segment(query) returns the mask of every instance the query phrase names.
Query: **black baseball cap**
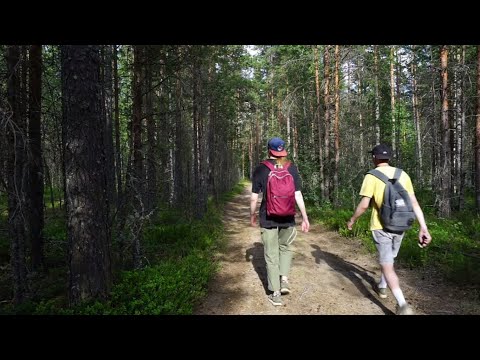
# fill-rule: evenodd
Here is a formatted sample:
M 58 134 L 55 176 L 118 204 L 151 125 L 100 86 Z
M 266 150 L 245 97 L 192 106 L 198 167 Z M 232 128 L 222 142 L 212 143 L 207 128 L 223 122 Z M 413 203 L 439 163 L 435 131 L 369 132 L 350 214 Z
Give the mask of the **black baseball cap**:
M 380 144 L 376 146 L 368 153 L 374 154 L 373 155 L 378 159 L 390 159 L 392 155 L 392 152 L 389 146 L 385 144 Z

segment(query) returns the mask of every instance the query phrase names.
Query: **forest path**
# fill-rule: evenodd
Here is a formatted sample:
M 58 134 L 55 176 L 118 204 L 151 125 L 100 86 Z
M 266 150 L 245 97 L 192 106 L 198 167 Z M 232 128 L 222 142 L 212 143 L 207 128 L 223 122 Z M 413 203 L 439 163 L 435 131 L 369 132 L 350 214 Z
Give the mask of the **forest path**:
M 289 278 L 292 293 L 282 296 L 284 306 L 273 306 L 267 299 L 267 280 L 264 256 L 259 227 L 254 228 L 250 226 L 249 209 L 250 185 L 246 185 L 245 190 L 225 206 L 224 221 L 226 225 L 227 246 L 216 255 L 221 268 L 209 285 L 207 297 L 196 308 L 193 314 L 204 315 L 251 314 L 342 315 L 391 315 L 395 313 L 396 301 L 389 290 L 387 299 L 380 299 L 372 289 L 372 285 L 379 279 L 380 269 L 374 254 L 368 253 L 361 243 L 359 239 L 344 238 L 335 232 L 327 231 L 322 225 L 312 224 L 309 233 L 299 231 L 292 248 L 294 252 Z M 468 300 L 467 291 L 446 283 L 435 273 L 419 268 L 411 270 L 404 267 L 396 266 L 403 292 L 416 314 L 479 314 L 479 305 Z

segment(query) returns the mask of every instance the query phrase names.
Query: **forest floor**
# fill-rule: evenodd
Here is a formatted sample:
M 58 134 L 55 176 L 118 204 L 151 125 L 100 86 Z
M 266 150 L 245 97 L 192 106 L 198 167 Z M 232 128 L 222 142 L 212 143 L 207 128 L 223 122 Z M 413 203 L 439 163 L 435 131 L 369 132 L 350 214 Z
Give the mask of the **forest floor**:
M 379 279 L 380 271 L 375 254 L 371 254 L 364 248 L 359 239 L 341 237 L 338 233 L 326 230 L 321 224 L 312 224 L 309 233 L 300 232 L 298 225 L 298 235 L 292 246 L 294 252 L 289 279 L 291 293 L 282 297 L 284 306 L 273 306 L 267 299 L 267 280 L 264 256 L 259 227 L 254 228 L 250 226 L 249 209 L 250 187 L 246 186 L 243 192 L 226 205 L 224 216 L 227 240 L 225 247 L 216 254 L 220 267 L 219 271 L 209 285 L 207 297 L 195 308 L 194 314 L 203 315 L 210 314 L 223 315 L 232 314 L 239 315 L 243 314 L 284 315 L 288 314 L 305 315 L 395 315 L 396 301 L 389 290 L 387 299 L 380 299 L 371 287 Z M 469 290 L 446 281 L 434 269 L 418 268 L 411 269 L 396 265 L 397 273 L 406 299 L 418 315 L 434 315 L 480 314 L 480 304 L 472 298 Z

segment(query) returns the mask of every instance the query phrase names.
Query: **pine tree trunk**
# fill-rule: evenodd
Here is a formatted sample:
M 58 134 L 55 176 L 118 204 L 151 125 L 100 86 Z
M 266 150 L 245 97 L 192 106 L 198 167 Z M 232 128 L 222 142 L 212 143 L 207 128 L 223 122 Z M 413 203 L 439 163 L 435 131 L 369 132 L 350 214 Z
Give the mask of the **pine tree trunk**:
M 48 165 L 44 158 L 43 160 L 43 166 L 45 170 L 46 178 L 48 184 L 50 189 L 50 201 L 52 208 L 52 210 L 55 210 L 55 201 L 53 187 L 53 182 L 50 170 Z
M 459 210 L 463 210 L 465 206 L 465 157 L 465 142 L 466 144 L 465 135 L 466 118 L 465 87 L 466 82 L 465 79 L 465 71 L 462 71 L 461 75 L 460 84 L 461 88 L 460 101 L 460 105 L 461 109 L 459 130 L 458 141 L 459 141 L 458 146 L 459 175 Z M 461 62 L 462 69 L 466 68 L 465 67 L 465 60 L 466 46 L 462 45 Z
M 439 207 L 439 216 L 449 218 L 451 213 L 451 142 L 450 137 L 451 137 L 449 117 L 448 94 L 448 71 L 447 67 L 448 63 L 448 49 L 445 45 L 441 47 L 440 57 L 441 61 L 442 96 L 442 114 L 441 114 L 443 138 L 442 145 L 441 179 L 441 187 Z
M 330 47 L 331 46 L 327 45 L 324 50 L 324 79 L 325 83 L 324 94 L 325 124 L 324 133 L 325 159 L 326 169 L 324 169 L 324 185 L 322 188 L 322 198 L 328 201 L 330 198 L 330 182 L 329 177 L 331 173 L 330 170 L 330 157 L 329 153 L 330 141 L 330 95 L 329 91 L 330 89 Z
M 117 187 L 116 191 L 117 195 L 117 200 L 116 204 L 117 210 L 118 212 L 123 198 L 122 175 L 122 158 L 121 154 L 120 133 L 120 118 L 119 99 L 120 91 L 119 87 L 118 66 L 118 52 L 117 45 L 113 45 L 113 69 L 114 91 L 114 112 L 115 134 L 115 166 Z
M 415 47 L 414 45 L 412 48 L 413 57 L 411 65 L 412 77 L 412 97 L 413 113 L 414 121 L 416 132 L 416 156 L 419 162 L 416 168 L 418 183 L 421 188 L 424 181 L 423 178 L 423 159 L 422 144 L 421 127 L 421 123 L 419 114 L 418 97 L 416 66 Z
M 402 125 L 403 121 L 400 115 L 400 111 L 398 108 L 395 112 L 396 123 L 396 127 L 397 131 L 396 130 L 395 136 L 397 143 L 397 159 L 401 165 L 402 158 L 401 145 L 407 143 L 406 134 L 406 127 Z M 401 96 L 400 86 L 402 70 L 401 65 L 401 56 L 397 48 L 395 55 L 395 74 L 396 94 L 396 98 L 398 102 L 397 108 L 402 102 Z
M 314 57 L 315 75 L 316 97 L 316 107 L 315 116 L 317 120 L 318 126 L 318 145 L 319 155 L 320 177 L 320 186 L 323 199 L 324 197 L 325 190 L 324 177 L 324 169 L 323 146 L 324 140 L 323 136 L 322 127 L 322 123 L 320 113 L 321 100 L 320 95 L 319 67 L 318 50 L 317 46 L 314 49 Z
M 218 196 L 217 187 L 217 172 L 216 170 L 218 165 L 216 159 L 216 137 L 217 127 L 215 115 L 214 102 L 214 97 L 210 95 L 208 98 L 208 119 L 209 124 L 208 129 L 208 141 L 209 145 L 208 152 L 208 176 L 209 192 L 214 195 L 216 201 Z M 242 149 L 242 176 L 245 177 L 245 149 Z M 239 92 L 237 89 L 237 108 L 240 107 L 241 100 Z M 212 80 L 214 69 L 210 68 L 209 74 L 210 82 L 212 84 Z
M 105 128 L 105 146 L 106 156 L 107 188 L 107 192 L 109 204 L 115 204 L 117 195 L 115 191 L 115 162 L 114 157 L 113 134 L 112 85 L 112 45 L 106 45 L 101 47 L 103 52 L 102 61 L 102 87 L 103 109 Z
M 358 76 L 358 95 L 359 101 L 358 99 L 360 105 L 358 109 L 359 115 L 359 125 L 360 147 L 360 167 L 363 169 L 365 165 L 364 136 L 363 110 L 363 88 L 362 90 L 363 82 L 362 84 L 363 77 L 362 75 L 364 70 L 364 66 L 360 62 L 360 56 L 357 61 L 357 68 L 359 69 Z
M 65 194 L 67 214 L 68 255 L 69 273 L 69 288 L 70 304 L 75 305 L 83 301 L 107 298 L 111 284 L 111 267 L 109 213 L 107 190 L 106 157 L 104 139 L 104 125 L 101 120 L 101 95 L 99 46 L 75 46 L 63 45 L 61 49 L 62 73 L 63 127 L 65 155 L 65 175 L 66 183 Z
M 193 131 L 193 156 L 194 160 L 193 169 L 194 184 L 193 182 L 195 196 L 194 203 L 194 212 L 196 218 L 202 218 L 201 209 L 199 209 L 200 198 L 199 194 L 200 190 L 200 160 L 201 156 L 200 139 L 200 94 L 199 88 L 200 86 L 200 68 L 198 54 L 193 53 L 194 61 L 192 70 L 193 92 Z
M 340 102 L 340 87 L 339 78 L 340 56 L 340 52 L 339 47 L 337 44 L 335 47 L 335 121 L 334 125 L 335 145 L 335 157 L 334 180 L 334 191 L 335 195 L 334 200 L 335 205 L 338 206 L 339 204 L 339 184 L 338 177 L 340 158 L 340 136 L 339 132 Z
M 30 227 L 32 250 L 31 248 L 32 269 L 36 271 L 40 270 L 44 265 L 44 242 L 43 238 L 44 216 L 44 192 L 43 169 L 42 141 L 41 138 L 41 112 L 42 66 L 42 45 L 31 45 L 29 53 L 30 66 L 29 81 L 30 88 L 29 107 L 29 122 L 28 127 L 30 151 L 31 154 L 29 163 L 30 183 L 29 195 L 30 199 Z
M 476 181 L 475 183 L 476 193 L 476 197 L 477 213 L 480 213 L 480 45 L 477 45 L 477 63 L 476 86 L 477 84 L 476 91 L 477 98 L 476 109 L 476 134 L 475 157 L 475 177 Z
M 207 211 L 208 190 L 207 179 L 207 168 L 209 148 L 208 139 L 208 119 L 209 91 L 208 83 L 210 83 L 214 64 L 211 64 L 211 54 L 208 50 L 208 46 L 203 56 L 205 60 L 200 68 L 200 85 L 199 92 L 201 96 L 200 100 L 199 133 L 200 156 L 199 161 L 199 182 L 200 186 L 198 194 L 199 202 L 198 206 L 199 210 L 197 214 L 198 218 L 203 218 Z M 236 140 L 239 139 L 235 136 L 232 146 L 233 151 L 237 154 L 236 147 Z
M 295 121 L 293 121 L 292 129 L 293 147 L 293 157 L 294 163 L 298 163 L 298 126 L 297 124 L 298 122 L 295 118 Z
M 157 112 L 159 114 L 155 123 L 156 127 L 156 138 L 155 155 L 160 164 L 156 167 L 157 187 L 157 197 L 160 202 L 168 204 L 171 192 L 172 184 L 170 181 L 172 170 L 170 166 L 171 138 L 172 127 L 170 123 L 170 116 L 167 114 L 169 109 L 167 104 L 168 90 L 168 81 L 166 75 L 166 62 L 168 51 L 165 47 L 159 47 L 159 60 L 161 65 L 158 69 L 158 77 L 160 82 L 156 88 L 155 92 L 157 100 L 155 101 Z M 155 110 L 155 105 L 152 106 Z
M 8 217 L 9 233 L 11 242 L 10 247 L 10 257 L 13 285 L 13 300 L 15 305 L 24 302 L 27 289 L 26 276 L 27 271 L 26 266 L 25 252 L 26 244 L 25 221 L 26 217 L 25 188 L 25 167 L 26 163 L 25 154 L 25 144 L 24 139 L 26 135 L 26 125 L 25 118 L 22 118 L 21 101 L 22 97 L 20 93 L 21 84 L 20 59 L 20 47 L 15 45 L 9 45 L 7 49 L 7 98 L 8 104 L 11 110 L 11 118 L 6 122 L 8 151 L 7 166 Z
M 395 106 L 395 72 L 394 68 L 395 58 L 395 46 L 392 46 L 390 50 L 390 79 L 391 101 L 391 114 L 392 130 L 391 137 L 392 153 L 396 156 L 396 122 L 395 115 L 396 111 Z
M 158 200 L 157 193 L 158 195 L 157 184 L 156 153 L 157 143 L 155 137 L 155 131 L 156 125 L 153 113 L 154 112 L 152 98 L 152 75 L 153 77 L 151 61 L 153 61 L 151 49 L 147 47 L 147 54 L 145 72 L 146 93 L 145 97 L 146 105 L 146 116 L 147 138 L 147 187 L 146 208 L 149 213 L 156 208 Z
M 440 151 L 438 151 L 438 147 L 437 143 L 439 142 L 438 138 L 439 134 L 438 118 L 437 111 L 437 103 L 435 81 L 437 78 L 435 71 L 435 67 L 432 65 L 432 91 L 433 123 L 433 131 L 432 151 L 431 182 L 431 187 L 433 191 L 440 188 L 440 171 L 438 165 L 440 162 Z M 435 58 L 433 52 L 433 46 L 431 46 L 430 51 L 430 61 L 433 65 L 435 62 Z M 436 201 L 439 202 L 439 194 L 437 197 Z
M 461 135 L 461 129 L 459 128 L 461 121 L 461 76 L 459 66 L 461 62 L 459 48 L 458 46 L 453 46 L 453 52 L 451 57 L 454 61 L 453 72 L 453 101 L 450 125 L 451 131 L 450 141 L 451 145 L 451 162 L 452 172 L 451 176 L 452 180 L 452 209 L 458 209 L 459 181 L 459 153 L 458 153 L 460 142 L 459 136 Z
M 379 144 L 381 140 L 380 125 L 380 105 L 379 82 L 379 78 L 378 55 L 378 46 L 374 45 L 374 56 L 375 78 L 375 140 L 376 144 Z
M 143 176 L 142 121 L 143 117 L 142 110 L 142 102 L 143 98 L 142 93 L 143 85 L 142 71 L 144 63 L 144 47 L 139 45 L 134 45 L 134 52 L 133 75 L 133 113 L 132 132 L 133 166 L 132 187 L 133 205 L 134 215 L 132 234 L 132 256 L 134 269 L 138 269 L 142 267 L 142 260 L 141 237 L 142 237 L 141 226 L 142 219 L 145 212 L 143 190 Z
M 182 97 L 181 74 L 180 69 L 177 69 L 176 73 L 175 88 L 175 107 L 174 112 L 175 116 L 174 157 L 174 198 L 173 202 L 181 206 L 185 206 L 186 193 L 187 189 L 185 184 L 187 175 L 184 170 L 184 166 L 182 157 L 185 150 L 184 151 L 185 138 L 182 111 Z M 180 49 L 177 49 L 177 56 L 180 56 Z

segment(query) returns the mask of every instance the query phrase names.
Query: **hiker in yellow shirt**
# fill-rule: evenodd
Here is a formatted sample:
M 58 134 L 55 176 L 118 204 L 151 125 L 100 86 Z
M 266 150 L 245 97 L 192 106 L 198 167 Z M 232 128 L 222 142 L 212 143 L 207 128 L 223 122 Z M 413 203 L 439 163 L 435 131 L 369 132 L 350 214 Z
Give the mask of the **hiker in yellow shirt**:
M 370 228 L 376 248 L 377 248 L 382 275 L 380 281 L 376 286 L 375 290 L 380 298 L 386 298 L 387 294 L 386 290 L 387 284 L 398 303 L 397 310 L 397 315 L 412 315 L 413 311 L 406 301 L 399 285 L 398 277 L 394 269 L 394 260 L 397 255 L 401 245 L 405 231 L 394 231 L 385 229 L 382 224 L 379 212 L 384 199 L 385 183 L 374 175 L 370 174 L 366 174 L 364 178 L 360 194 L 362 198 L 357 207 L 353 215 L 347 223 L 347 228 L 351 231 L 355 222 L 372 204 L 372 213 L 370 223 Z M 398 181 L 408 193 L 410 198 L 414 213 L 420 225 L 419 238 L 419 247 L 426 247 L 431 241 L 431 236 L 429 233 L 422 210 L 415 196 L 412 183 L 409 176 L 406 172 L 402 171 Z M 381 144 L 374 147 L 372 151 L 372 159 L 378 171 L 385 175 L 390 179 L 393 178 L 397 169 L 389 165 L 389 161 L 392 153 L 390 148 L 386 144 Z

